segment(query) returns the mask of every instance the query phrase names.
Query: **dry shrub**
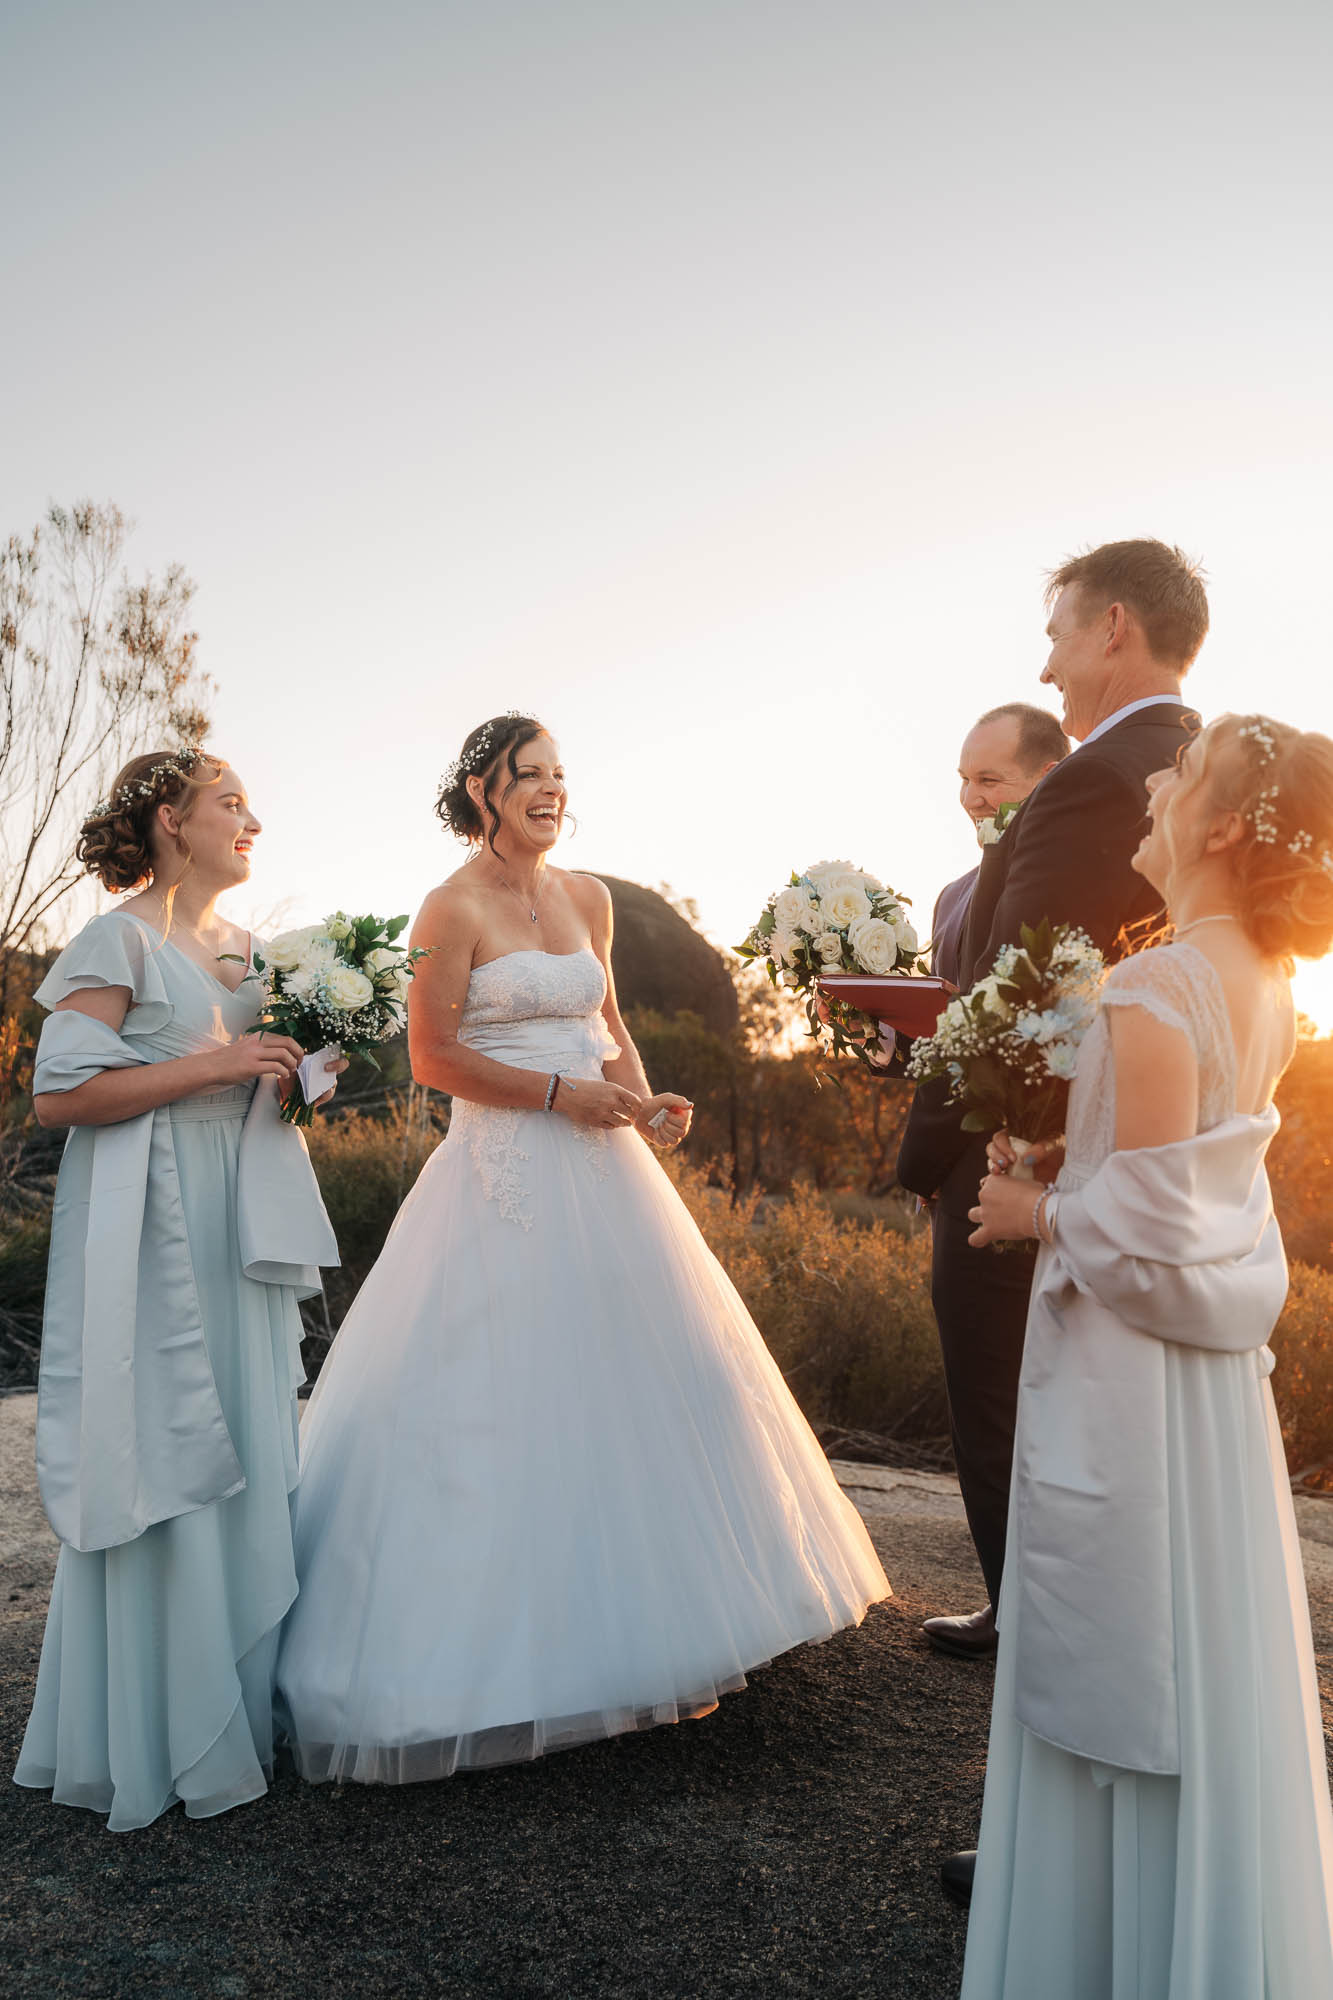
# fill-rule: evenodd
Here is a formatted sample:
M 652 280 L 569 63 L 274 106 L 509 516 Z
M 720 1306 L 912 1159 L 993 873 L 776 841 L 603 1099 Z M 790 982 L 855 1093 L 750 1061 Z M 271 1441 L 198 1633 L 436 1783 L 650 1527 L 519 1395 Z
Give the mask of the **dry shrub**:
M 339 1243 L 341 1267 L 325 1272 L 326 1312 L 318 1300 L 305 1309 L 307 1336 L 303 1349 L 308 1377 L 313 1380 L 333 1335 L 381 1250 L 394 1216 L 448 1126 L 447 1101 L 415 1088 L 404 1096 L 390 1100 L 383 1116 L 356 1112 L 317 1118 L 307 1137 L 323 1198 Z
M 929 1239 L 924 1229 L 908 1235 L 900 1223 L 841 1221 L 830 1212 L 826 1199 L 808 1186 L 798 1186 L 787 1200 L 751 1196 L 733 1206 L 724 1191 L 709 1186 L 701 1170 L 673 1160 L 671 1175 L 714 1253 L 735 1283 L 811 1423 L 900 1437 L 939 1437 L 947 1428 L 947 1411 L 935 1324 L 929 1298 Z
M 1271 1343 L 1277 1360 L 1272 1382 L 1282 1428 L 1288 1468 L 1294 1474 L 1333 1462 L 1333 1273 L 1313 1265 L 1293 1263 L 1287 1304 Z

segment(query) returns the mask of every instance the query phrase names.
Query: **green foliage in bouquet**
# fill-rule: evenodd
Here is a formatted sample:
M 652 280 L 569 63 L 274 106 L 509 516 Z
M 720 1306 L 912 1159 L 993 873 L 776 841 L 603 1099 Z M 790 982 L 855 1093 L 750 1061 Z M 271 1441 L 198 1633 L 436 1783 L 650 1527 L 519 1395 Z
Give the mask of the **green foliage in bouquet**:
M 770 982 L 802 994 L 811 1037 L 835 1055 L 850 1054 L 871 1068 L 883 1068 L 889 1059 L 881 1047 L 876 1019 L 839 1001 L 826 997 L 821 1014 L 818 980 L 827 975 L 842 973 L 876 976 L 925 972 L 926 963 L 907 913 L 910 901 L 846 861 L 818 862 L 774 892 L 754 926 L 736 950 L 743 960 L 765 962 Z
M 933 1035 L 916 1042 L 907 1073 L 919 1082 L 945 1076 L 951 1101 L 965 1104 L 964 1130 L 990 1133 L 1002 1129 L 1029 1142 L 1056 1137 L 1063 1131 L 1070 1079 L 1076 1074 L 1079 1047 L 1095 1015 L 1104 969 L 1104 958 L 1083 932 L 1068 924 L 1054 926 L 1045 918 L 1037 927 L 1022 926 L 1019 946 L 1007 945 L 997 954 L 991 973 L 948 1004 Z
M 333 1047 L 346 1056 L 360 1055 L 377 1068 L 374 1047 L 399 1033 L 405 1023 L 407 987 L 425 950 L 409 950 L 395 942 L 410 922 L 405 914 L 387 920 L 373 915 L 350 917 L 338 910 L 322 924 L 287 931 L 269 941 L 264 954 L 255 953 L 254 968 L 266 986 L 264 1016 L 250 1032 L 269 1030 L 292 1037 L 308 1054 Z M 314 1114 L 295 1083 L 283 1107 L 283 1119 L 308 1126 Z

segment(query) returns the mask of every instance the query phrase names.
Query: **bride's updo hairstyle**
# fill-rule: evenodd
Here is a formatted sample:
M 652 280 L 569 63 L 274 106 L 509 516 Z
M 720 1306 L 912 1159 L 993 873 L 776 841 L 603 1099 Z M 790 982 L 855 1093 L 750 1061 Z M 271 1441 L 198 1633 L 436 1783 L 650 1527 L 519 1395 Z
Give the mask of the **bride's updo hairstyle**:
M 165 803 L 175 807 L 184 825 L 203 791 L 218 781 L 225 766 L 222 760 L 196 747 L 151 751 L 131 759 L 119 772 L 108 796 L 84 820 L 74 849 L 77 860 L 113 894 L 139 889 L 153 879 L 152 828 L 157 809 Z M 178 842 L 187 864 L 190 850 L 183 830 Z
M 1321 958 L 1333 947 L 1333 741 L 1321 734 L 1301 731 L 1262 715 L 1220 717 L 1208 730 L 1203 778 L 1219 806 L 1240 813 L 1246 829 L 1232 856 L 1237 913 L 1258 950 L 1272 959 Z
M 477 848 L 484 841 L 495 851 L 495 836 L 502 822 L 494 800 L 495 789 L 505 769 L 509 779 L 499 794 L 500 803 L 511 794 L 517 781 L 519 751 L 535 738 L 548 732 L 536 718 L 511 711 L 480 724 L 468 734 L 459 757 L 443 775 L 435 809 L 446 830 Z M 486 826 L 478 807 L 466 789 L 469 776 L 483 779 L 485 807 L 490 823 Z

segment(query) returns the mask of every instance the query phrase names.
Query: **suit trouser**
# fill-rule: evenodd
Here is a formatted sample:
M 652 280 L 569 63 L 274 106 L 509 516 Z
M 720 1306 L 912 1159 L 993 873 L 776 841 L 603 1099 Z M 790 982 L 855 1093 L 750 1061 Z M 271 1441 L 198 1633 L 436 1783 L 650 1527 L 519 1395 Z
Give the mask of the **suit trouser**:
M 969 1526 L 993 1607 L 998 1607 L 1006 1538 L 1019 1378 L 1036 1246 L 1012 1243 L 999 1252 L 989 1247 L 974 1250 L 967 1242 L 974 1224 L 937 1206 L 932 1210 L 932 1299 L 940 1335 L 956 1467 Z

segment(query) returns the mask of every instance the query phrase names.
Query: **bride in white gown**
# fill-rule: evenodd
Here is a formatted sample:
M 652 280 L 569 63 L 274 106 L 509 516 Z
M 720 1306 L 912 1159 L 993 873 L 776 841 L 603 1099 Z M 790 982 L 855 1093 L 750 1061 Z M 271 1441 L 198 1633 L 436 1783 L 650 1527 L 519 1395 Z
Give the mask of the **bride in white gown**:
M 1296 1040 L 1288 954 L 1322 957 L 1333 940 L 1333 743 L 1260 718 L 1222 718 L 1187 748 L 1180 769 L 1151 779 L 1151 827 L 1133 864 L 1164 894 L 1176 928 L 1172 943 L 1125 959 L 1111 971 L 1070 1098 L 1065 1166 L 1048 1195 L 994 1172 L 983 1185 L 973 1243 L 1026 1234 L 1043 1238 L 1026 1333 L 985 1799 L 962 1987 L 964 2000 L 1304 2000 L 1333 1995 L 1333 1822 L 1305 1586 L 1266 1347 L 1286 1295 L 1286 1267 L 1262 1162 L 1279 1120 L 1271 1098 Z M 1011 1156 L 997 1137 L 991 1163 Z
M 547 866 L 564 818 L 565 784 L 555 745 L 536 721 L 511 715 L 475 729 L 441 792 L 440 817 L 475 848 L 471 859 L 425 901 L 412 942 L 433 948 L 411 990 L 410 1031 L 414 1075 L 454 1097 L 450 1129 L 407 1199 L 326 1360 L 302 1426 L 296 1557 L 300 1593 L 285 1628 L 278 1673 L 280 1711 L 304 1776 L 394 1783 L 422 1780 L 705 1713 L 773 1655 L 855 1624 L 890 1589 L 859 1517 L 845 1498 L 752 1321 L 645 1142 L 673 1145 L 689 1127 L 686 1100 L 650 1094 L 610 981 L 610 900 L 600 881 Z

